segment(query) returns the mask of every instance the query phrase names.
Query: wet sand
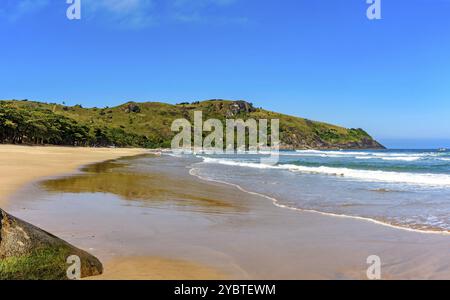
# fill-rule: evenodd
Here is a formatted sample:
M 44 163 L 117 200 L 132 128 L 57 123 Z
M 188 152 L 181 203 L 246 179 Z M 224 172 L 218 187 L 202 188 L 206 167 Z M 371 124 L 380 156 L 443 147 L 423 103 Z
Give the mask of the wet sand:
M 30 186 L 15 195 L 11 212 L 26 220 L 34 223 L 93 253 L 105 263 L 105 275 L 98 279 L 215 279 L 219 278 L 238 279 L 366 279 L 367 257 L 376 254 L 382 259 L 382 279 L 450 279 L 450 236 L 412 232 L 383 226 L 365 221 L 320 215 L 316 213 L 294 211 L 277 207 L 268 199 L 248 194 L 228 185 L 204 181 L 189 174 L 191 162 L 167 156 L 159 157 L 139 157 L 95 165 L 85 169 L 85 173 L 46 181 L 40 186 Z M 37 196 L 33 200 L 26 200 L 30 192 Z
M 148 151 L 141 149 L 121 149 L 99 148 L 48 147 L 33 147 L 9 145 L 0 145 L 0 207 L 5 208 L 7 198 L 19 188 L 29 182 L 43 177 L 67 174 L 76 171 L 79 167 L 96 162 L 147 153 Z

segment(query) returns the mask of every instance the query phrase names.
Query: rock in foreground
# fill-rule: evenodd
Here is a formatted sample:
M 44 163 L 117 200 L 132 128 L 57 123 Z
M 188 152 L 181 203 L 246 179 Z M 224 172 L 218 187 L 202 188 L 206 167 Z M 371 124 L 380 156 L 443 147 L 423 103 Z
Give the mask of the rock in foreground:
M 98 259 L 84 251 L 73 246 L 51 234 L 12 216 L 0 209 L 0 280 L 67 280 L 67 270 L 71 265 L 67 263 L 68 257 L 74 255 L 79 257 L 81 262 L 81 278 L 102 274 L 103 268 L 101 263 Z

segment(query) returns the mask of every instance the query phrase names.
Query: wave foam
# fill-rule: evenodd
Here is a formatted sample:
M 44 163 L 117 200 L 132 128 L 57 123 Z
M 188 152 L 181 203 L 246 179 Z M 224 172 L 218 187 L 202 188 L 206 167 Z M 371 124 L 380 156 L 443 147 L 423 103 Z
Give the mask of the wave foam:
M 422 157 L 416 156 L 406 157 L 408 156 L 398 157 L 379 157 L 361 156 L 356 156 L 355 159 L 362 160 L 379 159 L 389 161 L 406 161 L 408 162 L 420 160 L 422 159 Z
M 319 211 L 320 210 L 305 209 L 283 204 L 277 199 L 261 193 L 250 191 L 237 184 L 215 179 L 202 176 L 198 173 L 199 169 L 195 168 L 190 168 L 189 174 L 198 178 L 205 181 L 220 183 L 234 187 L 243 192 L 252 195 L 264 198 L 272 201 L 273 205 L 279 208 L 308 213 L 314 213 L 330 217 L 345 218 L 359 220 L 397 229 L 407 231 L 419 233 L 428 234 L 450 235 L 450 231 L 446 231 L 442 230 L 438 231 L 432 230 L 415 229 L 410 227 L 393 224 L 375 219 L 366 217 L 332 213 Z
M 436 174 L 397 172 L 368 170 L 361 170 L 345 168 L 338 168 L 322 166 L 318 167 L 312 167 L 289 164 L 282 164 L 274 166 L 257 163 L 246 162 L 242 162 L 224 159 L 211 158 L 203 157 L 203 163 L 212 163 L 233 166 L 263 169 L 272 169 L 285 170 L 295 172 L 336 176 L 352 179 L 365 181 L 378 182 L 399 183 L 417 185 L 423 185 L 441 187 L 450 187 L 450 175 L 446 174 Z
M 346 151 L 334 151 L 312 150 L 296 150 L 295 153 L 288 154 L 282 153 L 282 155 L 286 155 L 314 157 L 333 158 L 354 158 L 360 160 L 378 159 L 388 161 L 404 161 L 409 162 L 428 159 L 435 160 L 450 161 L 450 158 L 446 157 L 449 153 L 437 152 L 411 153 L 397 152 L 390 152 L 390 153 L 379 151 L 381 152 L 368 152 Z

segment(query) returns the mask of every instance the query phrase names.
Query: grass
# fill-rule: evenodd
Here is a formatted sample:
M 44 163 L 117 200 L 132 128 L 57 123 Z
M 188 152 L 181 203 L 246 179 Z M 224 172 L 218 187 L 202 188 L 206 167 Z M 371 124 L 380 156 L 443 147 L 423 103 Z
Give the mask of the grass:
M 66 275 L 66 271 L 69 266 L 66 262 L 67 257 L 70 255 L 68 247 L 60 247 L 58 248 L 47 248 L 39 249 L 28 255 L 17 257 L 11 257 L 0 260 L 0 280 L 62 280 L 67 279 Z

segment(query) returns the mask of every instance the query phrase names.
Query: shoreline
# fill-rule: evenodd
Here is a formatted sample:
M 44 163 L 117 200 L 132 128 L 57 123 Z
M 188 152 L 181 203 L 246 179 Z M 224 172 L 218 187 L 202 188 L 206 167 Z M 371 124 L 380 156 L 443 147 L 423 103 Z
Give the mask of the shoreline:
M 190 174 L 190 168 L 171 158 L 143 158 L 136 158 L 135 166 L 150 166 L 151 180 L 145 190 L 179 191 L 184 195 L 201 195 L 191 198 L 212 199 L 212 203 L 205 207 L 196 200 L 181 206 L 174 203 L 165 204 L 136 202 L 109 196 L 99 197 L 94 201 L 86 201 L 82 196 L 72 195 L 58 200 L 32 201 L 28 204 L 37 206 L 24 211 L 17 210 L 18 214 L 39 222 L 75 244 L 91 250 L 105 262 L 105 275 L 91 279 L 322 279 L 365 279 L 366 257 L 377 254 L 383 258 L 383 279 L 450 278 L 450 268 L 443 268 L 441 264 L 447 264 L 446 249 L 450 248 L 450 241 L 446 236 L 406 231 L 356 219 L 330 217 L 316 212 L 286 210 L 275 206 L 273 202 L 261 201 L 261 194 L 250 194 L 226 183 L 208 182 Z M 80 208 L 84 211 L 92 211 L 91 215 L 85 216 L 76 224 L 67 224 L 64 214 Z M 106 213 L 110 213 L 108 221 L 98 216 Z M 128 225 L 123 228 L 117 228 L 117 222 Z M 95 235 L 95 239 L 84 237 L 86 233 Z
M 279 199 L 260 193 L 247 190 L 239 185 L 219 180 L 209 179 L 193 173 L 196 168 L 190 168 L 189 174 L 202 180 L 208 182 L 214 182 L 226 185 L 231 186 L 245 193 L 267 199 L 272 202 L 275 207 L 301 212 L 312 213 L 335 218 L 353 219 L 371 223 L 390 228 L 400 230 L 424 234 L 430 234 L 448 236 L 450 235 L 450 231 L 426 230 L 417 229 L 411 228 L 395 225 L 385 222 L 370 218 L 357 216 L 324 212 L 316 210 L 299 208 L 282 204 L 279 203 Z

